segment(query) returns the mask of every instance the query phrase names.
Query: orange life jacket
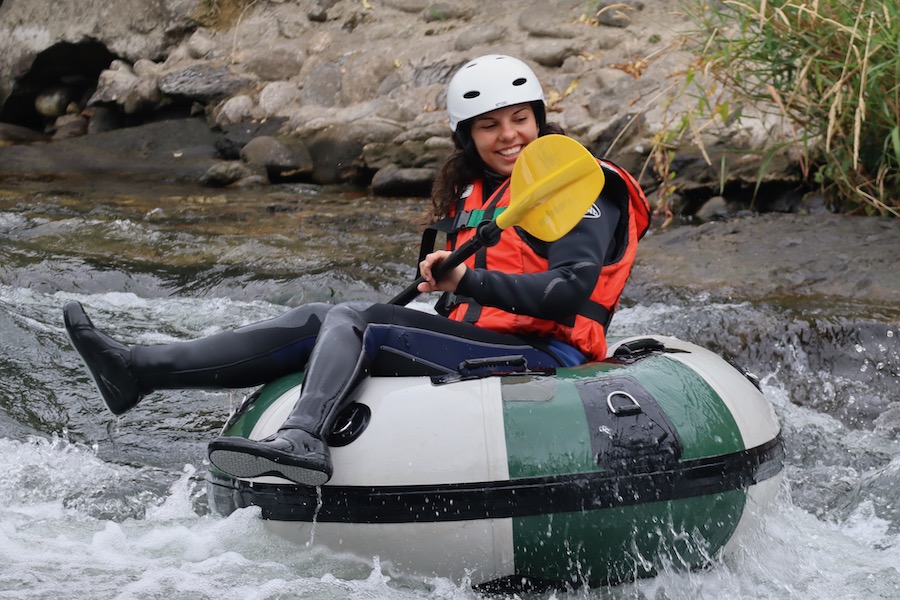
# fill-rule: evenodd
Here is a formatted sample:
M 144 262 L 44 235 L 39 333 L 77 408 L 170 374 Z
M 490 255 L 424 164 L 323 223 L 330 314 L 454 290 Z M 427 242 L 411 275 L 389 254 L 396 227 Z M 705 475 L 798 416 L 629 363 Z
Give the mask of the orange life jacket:
M 624 182 L 628 198 L 620 204 L 622 219 L 627 219 L 627 234 L 617 250 L 614 261 L 602 266 L 599 277 L 588 301 L 568 323 L 511 313 L 498 308 L 478 305 L 469 299 L 459 298 L 463 302 L 454 306 L 447 317 L 459 321 L 467 321 L 488 329 L 504 333 L 556 338 L 575 347 L 591 360 L 603 360 L 607 353 L 606 329 L 617 306 L 634 262 L 638 241 L 650 227 L 650 206 L 638 183 L 629 173 L 608 161 L 598 159 L 608 178 L 617 177 Z M 481 249 L 466 261 L 468 268 L 484 268 L 512 274 L 532 273 L 546 271 L 549 267 L 547 259 L 538 255 L 521 236 L 519 228 L 513 226 L 502 233 L 498 244 Z M 484 219 L 494 219 L 510 202 L 509 183 L 508 179 L 489 199 L 483 199 L 481 180 L 474 182 L 451 215 L 456 221 L 456 232 L 448 240 L 448 249 L 452 250 L 472 237 L 479 222 Z

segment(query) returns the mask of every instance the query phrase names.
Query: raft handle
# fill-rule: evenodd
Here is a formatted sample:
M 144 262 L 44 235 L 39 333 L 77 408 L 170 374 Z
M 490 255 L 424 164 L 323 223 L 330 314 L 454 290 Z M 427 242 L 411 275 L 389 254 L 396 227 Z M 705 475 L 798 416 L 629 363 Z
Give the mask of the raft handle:
M 640 338 L 623 342 L 616 348 L 613 355 L 615 358 L 627 360 L 630 359 L 636 359 L 650 354 L 667 351 L 668 350 L 662 342 L 654 338 Z
M 528 367 L 526 358 L 521 355 L 506 355 L 493 357 L 468 359 L 461 362 L 458 367 L 458 371 L 462 374 L 470 373 L 474 371 L 487 368 L 512 367 L 516 370 L 527 371 Z
M 367 427 L 371 419 L 371 409 L 366 405 L 358 402 L 354 402 L 342 409 L 337 417 L 327 439 L 328 445 L 332 447 L 340 447 L 348 445 L 359 437 Z
M 636 398 L 627 392 L 619 390 L 608 393 L 607 400 L 607 405 L 611 413 L 617 416 L 625 416 L 637 414 L 642 412 L 642 408 Z M 614 404 L 613 400 L 618 397 L 623 398 L 626 404 L 618 403 Z
M 457 372 L 438 376 L 432 376 L 431 380 L 434 385 L 440 385 L 462 381 L 498 376 L 511 376 L 515 375 L 530 376 L 552 376 L 556 374 L 556 369 L 552 367 L 544 367 L 530 368 L 526 358 L 521 355 L 506 355 L 502 356 L 466 359 L 459 364 Z

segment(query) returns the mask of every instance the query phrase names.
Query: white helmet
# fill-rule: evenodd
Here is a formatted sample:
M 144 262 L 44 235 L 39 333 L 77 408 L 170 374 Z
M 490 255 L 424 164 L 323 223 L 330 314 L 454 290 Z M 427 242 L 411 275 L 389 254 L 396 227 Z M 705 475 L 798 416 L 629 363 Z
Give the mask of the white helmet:
M 460 122 L 505 106 L 544 100 L 543 91 L 537 77 L 530 67 L 521 60 L 505 55 L 494 54 L 482 56 L 467 63 L 460 68 L 449 83 L 447 94 L 447 105 L 451 130 L 455 132 Z

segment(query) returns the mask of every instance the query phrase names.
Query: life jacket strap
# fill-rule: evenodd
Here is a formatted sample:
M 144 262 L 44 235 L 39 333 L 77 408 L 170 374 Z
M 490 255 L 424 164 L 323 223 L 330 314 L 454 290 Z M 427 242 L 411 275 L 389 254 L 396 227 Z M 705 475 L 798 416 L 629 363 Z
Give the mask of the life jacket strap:
M 501 213 L 505 211 L 507 207 L 489 207 L 485 209 L 479 209 L 464 211 L 460 211 L 453 220 L 453 230 L 456 231 L 467 228 L 475 228 L 485 220 L 495 220 Z
M 603 326 L 604 330 L 607 330 L 611 320 L 613 312 L 602 305 L 589 299 L 581 308 L 578 312 L 579 315 L 599 323 Z
M 419 258 L 416 264 L 416 276 L 418 276 L 418 265 L 429 253 L 433 252 L 438 232 L 444 233 L 451 242 L 452 246 L 455 246 L 455 238 L 458 231 L 468 228 L 475 228 L 485 220 L 494 220 L 508 207 L 496 207 L 495 205 L 503 195 L 510 184 L 508 179 L 489 199 L 488 205 L 484 209 L 465 210 L 461 209 L 465 204 L 465 198 L 460 198 L 454 216 L 442 218 L 426 228 L 423 232 L 420 245 Z

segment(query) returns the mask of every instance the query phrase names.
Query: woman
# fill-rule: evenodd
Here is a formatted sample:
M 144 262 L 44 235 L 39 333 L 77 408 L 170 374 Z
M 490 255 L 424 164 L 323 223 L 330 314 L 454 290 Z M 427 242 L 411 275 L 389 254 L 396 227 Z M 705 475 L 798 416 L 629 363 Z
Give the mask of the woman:
M 238 478 L 277 474 L 304 485 L 319 486 L 331 478 L 332 468 L 326 437 L 352 389 L 367 375 L 454 373 L 464 359 L 521 355 L 530 367 L 570 366 L 606 357 L 605 330 L 630 270 L 638 238 L 643 232 L 631 215 L 636 210 L 646 212 L 646 200 L 631 177 L 609 163 L 601 162 L 606 171 L 606 188 L 579 224 L 555 243 L 545 243 L 514 227 L 503 231 L 498 244 L 484 249 L 437 281 L 434 276 L 436 266 L 448 256 L 448 251 L 422 252 L 419 267 L 425 281 L 417 286 L 420 292 L 444 291 L 436 315 L 380 303 L 360 310 L 349 305 L 312 304 L 296 308 L 278 318 L 193 341 L 163 345 L 127 347 L 96 330 L 78 302 L 69 303 L 64 310 L 66 329 L 112 413 L 123 414 L 151 392 L 163 389 L 253 387 L 306 368 L 301 396 L 279 432 L 262 441 L 224 435 L 209 443 L 209 459 L 217 468 Z M 477 224 L 509 203 L 509 178 L 519 152 L 540 135 L 560 130 L 546 123 L 542 88 L 531 68 L 509 56 L 489 55 L 470 61 L 455 74 L 449 85 L 447 105 L 456 149 L 435 181 L 433 200 L 438 221 L 429 231 L 445 230 L 451 248 L 471 237 Z

